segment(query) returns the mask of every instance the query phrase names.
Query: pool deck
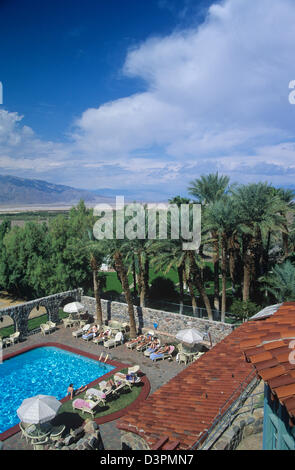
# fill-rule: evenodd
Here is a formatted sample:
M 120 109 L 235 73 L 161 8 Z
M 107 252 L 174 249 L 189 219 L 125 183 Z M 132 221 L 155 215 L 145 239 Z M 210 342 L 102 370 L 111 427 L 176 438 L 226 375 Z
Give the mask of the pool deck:
M 142 353 L 129 349 L 124 345 L 109 349 L 97 345 L 90 341 L 86 342 L 80 338 L 76 339 L 71 335 L 75 328 L 65 328 L 61 324 L 56 331 L 45 336 L 40 333 L 30 336 L 24 341 L 8 347 L 3 350 L 4 356 L 15 353 L 24 349 L 48 343 L 58 343 L 66 347 L 80 350 L 88 354 L 93 354 L 98 358 L 103 351 L 104 355 L 109 354 L 110 359 L 131 366 L 137 364 L 140 366 L 140 370 L 146 375 L 150 383 L 151 388 L 150 393 L 152 393 L 166 383 L 187 366 L 166 360 L 153 363 L 150 359 L 145 357 Z M 101 434 L 104 444 L 106 450 L 121 450 L 120 432 L 116 427 L 116 420 L 100 425 Z M 22 439 L 19 431 L 18 433 L 3 441 L 3 450 L 30 450 L 33 448 Z

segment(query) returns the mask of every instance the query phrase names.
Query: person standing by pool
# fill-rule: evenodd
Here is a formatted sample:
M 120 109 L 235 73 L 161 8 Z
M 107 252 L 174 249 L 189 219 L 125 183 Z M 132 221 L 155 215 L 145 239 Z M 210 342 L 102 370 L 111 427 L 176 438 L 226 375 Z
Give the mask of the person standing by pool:
M 76 390 L 74 390 L 73 385 L 71 382 L 67 390 L 67 396 L 70 395 L 70 398 L 73 399 L 73 395 L 74 396 L 78 394 L 81 393 L 87 389 L 87 386 L 82 386 Z

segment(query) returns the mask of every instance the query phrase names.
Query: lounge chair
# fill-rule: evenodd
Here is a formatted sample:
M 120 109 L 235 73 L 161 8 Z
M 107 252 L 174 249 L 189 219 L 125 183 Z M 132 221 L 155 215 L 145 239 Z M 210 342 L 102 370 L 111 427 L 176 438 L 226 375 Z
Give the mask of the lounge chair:
M 125 344 L 127 348 L 132 349 L 134 348 L 145 338 L 144 335 L 141 335 L 136 338 L 132 340 L 131 340 L 126 343 Z
M 99 333 L 99 325 L 97 328 L 97 332 L 94 332 L 92 331 L 89 333 L 86 332 L 86 333 L 82 335 L 82 339 L 85 341 L 89 341 L 95 338 Z
M 106 333 L 106 336 L 100 336 L 100 334 L 92 340 L 96 344 L 100 344 L 104 343 L 107 339 L 110 339 L 112 332 L 112 330 L 111 329 L 107 329 L 103 332 Z
M 108 385 L 106 381 L 102 381 L 97 385 L 99 385 L 99 389 L 105 394 L 106 398 L 111 395 L 113 395 L 115 389 L 112 388 L 112 386 Z
M 132 386 L 131 382 L 127 380 L 125 374 L 122 374 L 118 373 L 114 375 L 114 380 L 116 387 L 115 391 L 117 392 L 122 389 L 126 386 L 131 390 Z
M 114 375 L 114 381 L 117 386 L 118 386 L 121 384 L 127 385 L 131 390 L 132 386 L 133 385 L 141 382 L 141 378 L 136 376 L 135 374 L 126 374 L 119 372 Z
M 104 340 L 103 346 L 107 348 L 113 347 L 117 347 L 117 345 L 123 344 L 124 337 L 122 332 L 118 332 L 115 336 L 114 338 L 111 338 L 105 341 Z
M 92 388 L 91 388 L 86 391 L 86 395 L 90 400 L 102 402 L 103 406 L 104 404 L 105 406 L 106 394 L 100 390 Z
M 153 340 L 153 333 L 149 332 L 145 337 L 144 340 L 137 345 L 136 350 L 141 352 L 145 350 L 149 347 Z
M 90 413 L 93 417 L 95 414 L 95 410 L 99 404 L 101 402 L 96 401 L 93 401 L 89 399 L 85 400 L 80 398 L 75 399 L 72 404 L 73 409 L 75 409 L 79 410 L 83 413 Z
M 151 354 L 150 359 L 153 361 L 164 359 L 168 358 L 172 360 L 172 355 L 176 347 L 171 345 L 166 353 L 158 353 L 160 352 L 153 353 Z
M 157 344 L 154 348 L 151 342 L 150 346 L 144 351 L 144 355 L 147 357 L 149 357 L 152 353 L 157 351 L 161 346 L 161 344 L 160 340 L 157 340 Z
M 4 339 L 4 342 L 6 346 L 8 345 L 17 343 L 19 341 L 20 333 L 21 332 L 17 331 L 16 332 L 12 334 L 7 338 Z
M 140 370 L 140 366 L 139 365 L 135 365 L 133 366 L 128 368 L 128 374 L 135 374 Z
M 72 332 L 72 336 L 76 338 L 80 337 L 81 336 L 86 332 L 89 330 L 90 326 L 90 324 L 86 324 L 86 325 L 82 327 L 77 330 Z
M 48 333 L 48 335 L 51 331 L 51 330 L 48 324 L 44 323 L 45 324 L 40 324 L 40 327 L 41 331 L 44 336 Z
M 45 323 L 49 326 L 50 332 L 55 330 L 56 328 L 56 323 L 55 323 L 51 321 L 48 321 Z

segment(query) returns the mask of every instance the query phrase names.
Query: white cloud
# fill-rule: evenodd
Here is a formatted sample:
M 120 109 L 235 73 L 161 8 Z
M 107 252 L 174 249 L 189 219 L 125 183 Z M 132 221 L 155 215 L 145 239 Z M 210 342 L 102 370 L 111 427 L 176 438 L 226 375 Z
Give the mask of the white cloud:
M 159 146 L 162 155 L 184 162 L 189 158 L 199 159 L 231 152 L 235 154 L 237 150 L 265 144 L 277 144 L 280 140 L 293 137 L 293 121 L 295 109 L 288 102 L 288 84 L 294 73 L 293 60 L 295 36 L 295 4 L 288 0 L 260 0 L 256 2 L 245 0 L 230 0 L 210 7 L 206 21 L 199 28 L 175 33 L 167 37 L 150 39 L 128 53 L 124 67 L 124 73 L 129 76 L 143 78 L 148 91 L 108 103 L 96 109 L 88 109 L 76 123 L 77 127 L 74 136 L 81 150 L 106 158 L 150 148 L 150 159 L 157 157 Z
M 219 170 L 242 182 L 259 178 L 282 184 L 289 181 L 295 159 L 294 129 L 295 109 L 288 101 L 288 82 L 294 78 L 295 4 L 290 0 L 228 0 L 210 7 L 205 22 L 198 27 L 176 32 L 168 36 L 150 38 L 127 53 L 123 71 L 126 76 L 140 78 L 146 83 L 146 91 L 106 103 L 99 107 L 88 109 L 76 120 L 70 145 L 38 140 L 31 129 L 20 125 L 21 117 L 14 113 L 0 115 L 0 166 L 13 159 L 28 159 L 26 166 L 35 165 L 35 171 L 45 171 L 44 159 L 55 162 L 58 167 L 64 167 L 71 161 L 71 168 L 65 175 L 64 182 L 86 186 L 82 181 L 93 187 L 153 186 L 161 192 L 160 183 L 169 185 L 168 191 L 184 191 L 189 181 L 203 173 Z

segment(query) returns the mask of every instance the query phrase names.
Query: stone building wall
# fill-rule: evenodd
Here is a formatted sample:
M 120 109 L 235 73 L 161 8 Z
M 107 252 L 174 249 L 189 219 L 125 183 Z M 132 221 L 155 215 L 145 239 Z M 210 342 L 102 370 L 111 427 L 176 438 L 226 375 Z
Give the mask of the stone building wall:
M 10 317 L 13 322 L 15 331 L 20 331 L 20 339 L 28 335 L 28 321 L 30 313 L 34 308 L 45 307 L 48 317 L 48 319 L 56 323 L 59 319 L 59 309 L 67 300 L 68 302 L 75 301 L 81 301 L 82 289 L 76 289 L 74 290 L 68 291 L 33 300 L 22 304 L 19 304 L 2 309 L 0 309 L 0 318 L 6 315 Z
M 154 329 L 153 323 L 157 323 L 159 333 L 165 333 L 174 337 L 179 330 L 187 328 L 193 327 L 204 333 L 210 333 L 213 343 L 216 344 L 232 332 L 233 327 L 229 324 L 178 314 L 149 308 L 134 306 L 137 328 L 141 331 L 149 328 Z M 129 320 L 127 305 L 123 303 L 101 299 L 104 320 L 117 320 L 123 322 L 128 322 Z M 95 315 L 96 309 L 95 299 L 87 296 L 82 296 L 81 301 L 85 306 L 90 314 Z

